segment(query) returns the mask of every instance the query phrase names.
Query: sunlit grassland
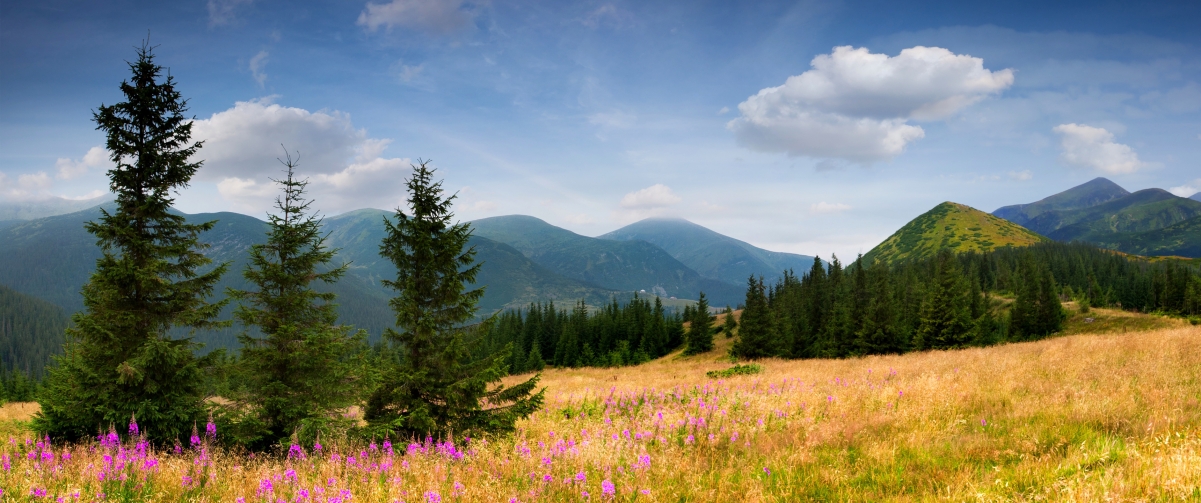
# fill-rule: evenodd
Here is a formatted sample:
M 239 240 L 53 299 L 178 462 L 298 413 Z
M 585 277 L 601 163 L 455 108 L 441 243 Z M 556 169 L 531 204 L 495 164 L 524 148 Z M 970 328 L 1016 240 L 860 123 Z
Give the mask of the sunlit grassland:
M 396 454 L 388 457 L 381 441 L 375 446 L 329 442 L 319 455 L 306 445 L 304 460 L 185 448 L 182 454 L 149 451 L 139 459 L 135 445 L 109 450 L 92 443 L 39 449 L 21 423 L 8 418 L 0 429 L 5 468 L 0 477 L 5 499 L 24 499 L 36 492 L 90 501 L 103 491 L 109 500 L 212 501 L 373 501 L 793 501 L 810 499 L 835 501 L 922 500 L 979 501 L 1042 500 L 1068 501 L 1201 500 L 1201 327 L 1158 317 L 1127 322 L 1125 313 L 1093 309 L 1091 324 L 1073 318 L 1066 331 L 1099 330 L 1036 342 L 952 351 L 838 360 L 763 360 L 763 373 L 710 381 L 704 373 L 732 365 L 719 354 L 730 340 L 718 334 L 716 352 L 687 359 L 673 355 L 634 368 L 546 370 L 542 382 L 547 388 L 547 405 L 510 438 L 457 441 L 454 447 L 416 446 L 392 438 Z

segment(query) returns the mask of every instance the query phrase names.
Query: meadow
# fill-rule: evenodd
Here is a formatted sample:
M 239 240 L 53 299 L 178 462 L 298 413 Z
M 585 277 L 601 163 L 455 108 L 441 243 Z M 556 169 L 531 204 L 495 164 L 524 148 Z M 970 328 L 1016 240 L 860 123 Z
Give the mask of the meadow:
M 1179 320 L 1093 309 L 1088 323 L 1075 314 L 1062 336 L 1029 343 L 838 360 L 761 360 L 762 373 L 711 379 L 705 373 L 732 367 L 723 355 L 731 340 L 717 334 L 718 350 L 690 358 L 674 354 L 640 366 L 619 368 L 549 369 L 542 374 L 548 403 L 510 437 L 437 442 L 421 439 L 381 439 L 372 443 L 330 440 L 323 445 L 299 445 L 278 456 L 255 456 L 219 449 L 201 424 L 192 444 L 159 451 L 142 442 L 114 440 L 107 435 L 88 443 L 65 445 L 32 435 L 25 421 L 37 406 L 11 403 L 0 410 L 0 487 L 3 501 L 451 502 L 458 501 L 534 502 L 539 501 L 1154 501 L 1201 500 L 1201 328 Z

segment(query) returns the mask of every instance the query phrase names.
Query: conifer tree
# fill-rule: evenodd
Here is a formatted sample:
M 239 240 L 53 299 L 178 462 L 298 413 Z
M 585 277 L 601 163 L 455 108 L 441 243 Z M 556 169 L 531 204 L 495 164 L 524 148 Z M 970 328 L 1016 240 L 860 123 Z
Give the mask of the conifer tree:
M 225 325 L 215 320 L 226 301 L 211 303 L 206 300 L 228 265 L 224 263 L 202 272 L 212 261 L 203 255 L 199 236 L 216 223 L 189 224 L 182 215 L 171 212 L 172 192 L 185 188 L 202 163 L 190 161 L 202 144 L 191 140 L 192 118 L 186 117 L 187 104 L 175 87 L 175 80 L 155 62 L 152 48 L 144 43 L 130 67 L 133 76 L 119 86 L 126 100 L 111 106 L 101 105 L 92 118 L 106 135 L 106 146 L 115 167 L 108 171 L 111 192 L 117 195 L 114 213 L 102 209 L 100 221 L 86 224 L 86 230 L 96 237 L 103 253 L 83 290 L 84 310 L 74 315 L 64 355 L 49 373 L 34 428 L 60 440 L 73 440 L 95 434 L 98 429 L 125 422 L 135 415 L 142 430 L 156 443 L 172 443 L 190 433 L 193 423 L 205 415 L 203 388 L 204 370 L 218 355 L 197 359 L 193 351 L 200 346 L 189 338 L 171 337 L 172 328 L 201 329 Z
M 235 431 L 250 448 L 261 449 L 274 445 L 296 434 L 309 442 L 342 417 L 335 412 L 355 403 L 364 384 L 360 363 L 353 355 L 355 349 L 365 343 L 366 331 L 352 332 L 350 327 L 337 325 L 335 294 L 331 292 L 319 293 L 312 288 L 315 282 L 330 284 L 340 280 L 349 265 L 329 266 L 337 250 L 325 248 L 320 218 L 308 212 L 312 201 L 304 198 L 307 181 L 295 178 L 295 161 L 287 153 L 285 178 L 276 181 L 283 191 L 276 201 L 277 214 L 268 214 L 269 228 L 267 242 L 251 246 L 248 265 L 242 274 L 254 290 L 229 290 L 230 297 L 242 302 L 234 316 L 245 326 L 258 328 L 262 335 L 258 337 L 245 333 L 239 336 L 242 347 L 238 375 L 244 391 L 228 412 L 238 417 Z
M 731 307 L 727 305 L 726 310 L 725 308 L 722 330 L 727 338 L 731 338 L 734 336 L 734 332 L 738 327 L 738 323 L 734 316 L 734 313 Z
M 966 281 L 952 252 L 948 250 L 941 250 L 935 260 L 934 278 L 921 309 L 921 318 L 917 333 L 917 345 L 919 349 L 945 349 L 962 347 L 971 340 L 970 294 Z
M 902 350 L 897 327 L 896 313 L 893 306 L 893 293 L 887 268 L 879 262 L 874 262 L 867 268 L 868 286 L 869 293 L 862 327 L 856 335 L 857 351 L 861 354 L 897 353 Z
M 708 303 L 704 293 L 700 292 L 696 306 L 692 311 L 691 325 L 686 335 L 687 346 L 684 352 L 687 356 L 707 352 L 713 349 L 713 337 Z
M 732 356 L 742 359 L 754 359 L 775 356 L 779 353 L 777 330 L 773 321 L 766 294 L 766 289 L 762 276 L 757 281 L 752 275 L 748 280 L 748 288 L 743 312 L 739 330 L 739 336 L 731 347 L 730 352 Z
M 463 325 L 473 318 L 484 289 L 464 290 L 475 281 L 481 265 L 474 262 L 475 248 L 465 248 L 472 233 L 467 223 L 451 223 L 454 195 L 444 198 L 441 182 L 435 182 L 427 161 L 420 161 L 406 182 L 411 216 L 397 208 L 395 222 L 385 219 L 386 235 L 381 245 L 381 255 L 397 266 L 397 279 L 383 282 L 399 294 L 389 302 L 396 315 L 396 329 L 387 329 L 384 335 L 400 352 L 400 361 L 385 371 L 378 388 L 369 398 L 364 415 L 372 432 L 407 437 L 432 435 L 442 438 L 452 435 L 472 435 L 513 432 L 515 422 L 530 415 L 543 405 L 544 390 L 535 392 L 538 375 L 509 388 L 496 383 L 507 374 L 507 362 L 512 346 L 484 358 L 470 359 L 471 347 L 479 342 L 477 331 Z

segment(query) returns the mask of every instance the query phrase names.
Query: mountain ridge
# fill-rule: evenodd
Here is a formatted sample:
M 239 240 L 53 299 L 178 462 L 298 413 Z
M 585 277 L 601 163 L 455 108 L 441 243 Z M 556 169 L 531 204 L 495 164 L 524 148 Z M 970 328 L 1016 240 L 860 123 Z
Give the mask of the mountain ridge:
M 1025 246 L 1049 239 L 1014 223 L 962 204 L 947 201 L 916 217 L 863 256 L 864 263 L 871 263 L 877 260 L 886 263 L 912 259 L 928 258 L 944 248 L 958 252 L 975 251 L 987 251 L 1004 246 Z

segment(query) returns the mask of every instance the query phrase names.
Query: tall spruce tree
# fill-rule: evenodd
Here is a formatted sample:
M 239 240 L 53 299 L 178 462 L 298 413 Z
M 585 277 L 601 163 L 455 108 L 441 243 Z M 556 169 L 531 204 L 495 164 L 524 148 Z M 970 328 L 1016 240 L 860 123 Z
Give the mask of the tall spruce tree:
M 277 214 L 268 214 L 270 228 L 266 243 L 252 246 L 244 276 L 254 290 L 229 290 L 230 297 L 242 302 L 234 315 L 245 327 L 258 327 L 261 337 L 245 333 L 238 337 L 242 345 L 238 376 L 244 392 L 234 396 L 234 406 L 226 411 L 240 417 L 234 430 L 243 442 L 257 450 L 277 444 L 295 434 L 310 441 L 335 423 L 346 422 L 337 411 L 354 404 L 364 386 L 362 367 L 355 350 L 365 344 L 366 332 L 337 325 L 335 293 L 314 291 L 314 282 L 330 284 L 340 280 L 349 265 L 329 266 L 337 250 L 325 248 L 320 218 L 308 212 L 312 201 L 304 198 L 307 181 L 295 179 L 296 162 L 286 153 L 284 178 L 276 181 L 283 191 L 276 201 Z
M 701 291 L 696 306 L 692 311 L 691 324 L 685 337 L 687 345 L 683 354 L 694 355 L 710 351 L 714 347 L 711 323 L 712 321 L 706 296 Z
M 777 356 L 781 349 L 778 345 L 778 336 L 772 313 L 769 308 L 764 281 L 761 276 L 757 281 L 752 275 L 748 280 L 748 288 L 738 336 L 730 350 L 731 355 L 741 359 L 753 359 Z
M 917 340 L 916 346 L 920 349 L 945 349 L 963 347 L 971 340 L 972 329 L 970 288 L 953 253 L 948 250 L 942 250 L 937 255 L 934 264 L 934 277 L 921 308 L 921 317 L 916 336 Z
M 405 437 L 432 435 L 439 437 L 454 435 L 504 434 L 514 430 L 514 422 L 535 412 L 543 404 L 544 390 L 535 392 L 538 375 L 509 388 L 496 383 L 507 374 L 507 361 L 513 346 L 475 360 L 470 356 L 473 345 L 479 343 L 479 328 L 463 326 L 474 316 L 484 289 L 465 290 L 475 280 L 481 265 L 474 262 L 475 248 L 466 248 L 472 231 L 467 223 L 453 223 L 451 209 L 455 196 L 444 197 L 441 182 L 435 182 L 427 161 L 420 161 L 407 181 L 410 215 L 397 208 L 394 223 L 385 218 L 386 235 L 381 245 L 381 255 L 396 265 L 397 279 L 383 282 L 399 294 L 389 302 L 396 315 L 396 330 L 387 329 L 384 335 L 399 352 L 400 360 L 384 371 L 379 388 L 369 397 L 364 416 L 372 433 Z
M 185 188 L 202 163 L 189 161 L 202 145 L 191 141 L 192 119 L 186 116 L 187 104 L 175 87 L 175 80 L 155 62 L 152 48 L 144 43 L 130 67 L 133 76 L 119 86 L 126 100 L 111 106 L 101 105 L 93 115 L 98 129 L 106 132 L 106 146 L 115 167 L 108 171 L 111 191 L 117 196 L 114 213 L 102 209 L 99 222 L 90 222 L 84 227 L 96 237 L 103 253 L 83 290 L 84 310 L 74 315 L 64 354 L 49 373 L 34 426 L 39 431 L 64 440 L 80 439 L 112 424 L 122 424 L 135 416 L 144 433 L 157 443 L 172 443 L 190 432 L 195 421 L 204 417 L 204 370 L 216 356 L 197 359 L 193 351 L 200 346 L 189 338 L 171 337 L 172 328 L 203 329 L 224 325 L 215 320 L 226 301 L 211 303 L 206 300 L 228 265 L 221 264 L 203 271 L 212 262 L 202 254 L 200 235 L 216 223 L 188 224 L 182 215 L 171 212 L 172 192 Z

